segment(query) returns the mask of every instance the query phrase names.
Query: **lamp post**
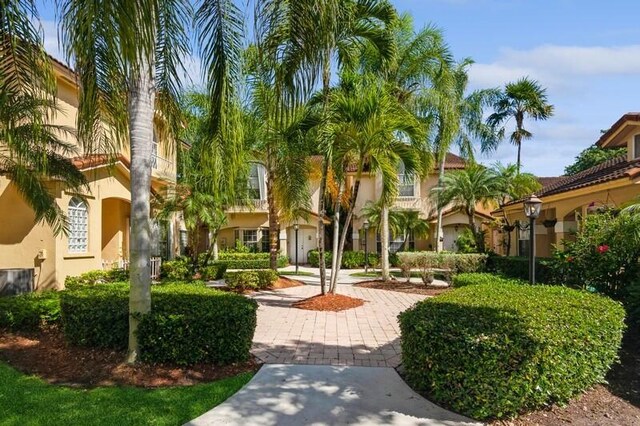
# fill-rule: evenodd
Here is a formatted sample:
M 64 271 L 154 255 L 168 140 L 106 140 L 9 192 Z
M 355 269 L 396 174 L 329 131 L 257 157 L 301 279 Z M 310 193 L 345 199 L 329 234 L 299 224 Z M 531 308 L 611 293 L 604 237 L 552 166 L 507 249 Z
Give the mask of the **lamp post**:
M 296 220 L 294 224 L 295 236 L 295 273 L 298 274 L 299 265 L 298 262 L 298 254 L 299 250 L 298 243 L 298 235 L 299 227 L 297 219 Z
M 363 224 L 364 234 L 365 257 L 365 273 L 368 273 L 368 244 L 367 239 L 369 226 L 371 225 L 369 223 L 366 219 Z
M 523 201 L 525 214 L 529 219 L 529 229 L 530 235 L 529 242 L 530 246 L 529 251 L 529 284 L 535 284 L 535 220 L 540 215 L 542 202 L 535 194 L 533 194 Z

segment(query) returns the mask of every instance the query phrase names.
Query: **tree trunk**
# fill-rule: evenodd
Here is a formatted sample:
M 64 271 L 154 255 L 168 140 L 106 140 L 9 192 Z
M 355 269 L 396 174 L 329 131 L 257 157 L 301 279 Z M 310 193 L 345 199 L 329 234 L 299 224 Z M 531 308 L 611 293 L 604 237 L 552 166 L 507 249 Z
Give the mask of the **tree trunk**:
M 381 251 L 380 255 L 382 279 L 386 281 L 390 279 L 389 262 L 389 210 L 386 205 L 382 207 L 381 227 L 380 231 L 381 241 Z
M 443 206 L 441 206 L 439 201 L 440 193 L 439 191 L 438 198 L 437 212 L 436 235 L 436 252 L 441 252 L 443 249 L 443 229 L 442 225 L 443 215 Z M 445 170 L 445 165 L 446 153 L 441 160 L 439 166 L 439 171 L 438 186 L 442 191 L 443 185 L 443 181 Z
M 217 232 L 213 235 L 212 244 L 213 244 L 212 251 L 213 260 L 218 262 L 219 258 L 219 254 L 218 237 L 218 232 Z
M 270 269 L 277 271 L 278 248 L 279 242 L 278 212 L 275 203 L 275 197 L 273 185 L 274 179 L 273 172 L 270 166 L 268 171 L 267 182 L 268 215 L 269 229 L 270 264 Z
M 516 123 L 517 131 L 516 135 L 517 155 L 517 174 L 521 173 L 520 172 L 521 166 L 521 153 L 522 135 L 523 123 L 524 117 L 522 113 L 518 112 L 516 115 Z
M 329 292 L 334 294 L 334 283 L 337 278 L 337 273 L 339 266 L 337 263 L 338 251 L 340 239 L 340 223 L 339 223 L 341 203 L 341 199 L 344 189 L 344 185 L 340 184 L 338 195 L 334 203 L 333 230 L 332 257 L 331 270 L 329 286 Z
M 340 238 L 339 244 L 334 251 L 335 265 L 336 263 L 335 272 L 332 271 L 332 279 L 330 283 L 330 293 L 335 294 L 337 283 L 337 279 L 341 266 L 341 262 L 345 246 L 346 238 L 349 232 L 349 226 L 353 217 L 353 213 L 359 190 L 361 179 L 362 167 L 364 166 L 360 162 L 358 169 L 357 175 L 352 194 L 350 198 L 345 222 L 342 234 Z
M 129 336 L 127 362 L 135 364 L 139 355 L 137 332 L 139 321 L 139 315 L 149 312 L 151 308 L 151 288 L 150 265 L 151 246 L 150 201 L 152 158 L 153 124 L 155 93 L 154 83 L 152 73 L 154 68 L 151 61 L 141 64 L 138 79 L 130 88 L 128 106 L 131 161 L 130 165 L 131 219 L 130 254 Z
M 325 213 L 325 196 L 329 163 L 329 159 L 325 154 L 323 158 L 320 184 L 319 191 L 319 201 L 318 208 L 319 212 L 318 227 L 318 251 L 320 275 L 321 294 L 326 294 L 326 276 L 325 253 L 324 249 L 325 239 L 324 219 Z M 323 119 L 327 119 L 327 113 L 329 102 L 330 80 L 331 71 L 330 66 L 330 51 L 326 49 L 324 53 L 323 64 Z

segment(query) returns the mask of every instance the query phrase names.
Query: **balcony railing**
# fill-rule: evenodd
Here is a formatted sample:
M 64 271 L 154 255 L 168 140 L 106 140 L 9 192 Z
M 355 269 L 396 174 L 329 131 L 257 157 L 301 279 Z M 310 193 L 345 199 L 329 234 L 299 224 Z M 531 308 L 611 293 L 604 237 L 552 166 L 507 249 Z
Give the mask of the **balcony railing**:
M 231 212 L 249 212 L 251 211 L 264 212 L 268 211 L 268 200 L 254 199 L 252 200 L 248 200 L 248 202 L 240 202 L 236 205 L 232 206 L 228 209 Z
M 118 269 L 129 270 L 130 264 L 129 259 L 107 260 L 102 259 L 102 269 L 105 270 Z M 151 279 L 156 280 L 160 279 L 161 267 L 162 259 L 159 257 L 150 257 L 150 269 Z
M 175 170 L 173 162 L 167 159 L 160 156 L 154 154 L 152 157 L 152 170 L 162 177 L 166 177 L 168 178 L 175 179 Z

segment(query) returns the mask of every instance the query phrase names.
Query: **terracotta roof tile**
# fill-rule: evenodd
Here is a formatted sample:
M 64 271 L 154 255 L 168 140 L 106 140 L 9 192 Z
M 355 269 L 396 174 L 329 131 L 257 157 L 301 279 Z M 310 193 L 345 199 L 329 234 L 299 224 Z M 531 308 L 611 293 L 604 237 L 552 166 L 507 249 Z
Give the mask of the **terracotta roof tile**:
M 640 121 L 640 112 L 628 112 L 619 119 L 604 133 L 601 136 L 596 143 L 597 146 L 602 146 L 606 140 L 610 138 L 619 128 L 623 126 L 625 122 L 630 121 Z
M 107 154 L 91 154 L 89 155 L 74 157 L 71 162 L 80 170 L 83 170 L 119 162 L 123 163 L 125 167 L 130 168 L 130 161 L 120 154 L 115 157 L 111 156 Z

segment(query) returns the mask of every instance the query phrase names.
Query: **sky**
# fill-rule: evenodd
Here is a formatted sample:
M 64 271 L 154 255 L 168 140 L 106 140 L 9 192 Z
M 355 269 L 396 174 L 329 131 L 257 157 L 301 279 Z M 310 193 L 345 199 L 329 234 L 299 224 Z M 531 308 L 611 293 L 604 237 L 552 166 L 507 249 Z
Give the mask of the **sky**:
M 571 164 L 578 153 L 591 145 L 599 138 L 600 130 L 608 129 L 623 113 L 640 110 L 640 104 L 634 97 L 640 95 L 640 27 L 637 17 L 637 2 L 633 0 L 487 0 L 392 0 L 399 12 L 409 12 L 417 29 L 432 23 L 441 28 L 456 58 L 471 57 L 475 62 L 470 71 L 470 85 L 471 89 L 497 87 L 525 76 L 538 80 L 547 90 L 549 101 L 555 106 L 555 116 L 544 122 L 524 122 L 534 137 L 522 143 L 523 170 L 542 176 L 562 175 L 565 166 Z M 62 60 L 56 36 L 57 31 L 52 3 L 48 1 L 40 9 L 45 35 L 45 48 L 54 56 Z M 516 147 L 505 140 L 495 153 L 478 158 L 483 163 L 516 163 Z M 196 73 L 198 62 L 190 59 L 186 61 L 189 72 Z

